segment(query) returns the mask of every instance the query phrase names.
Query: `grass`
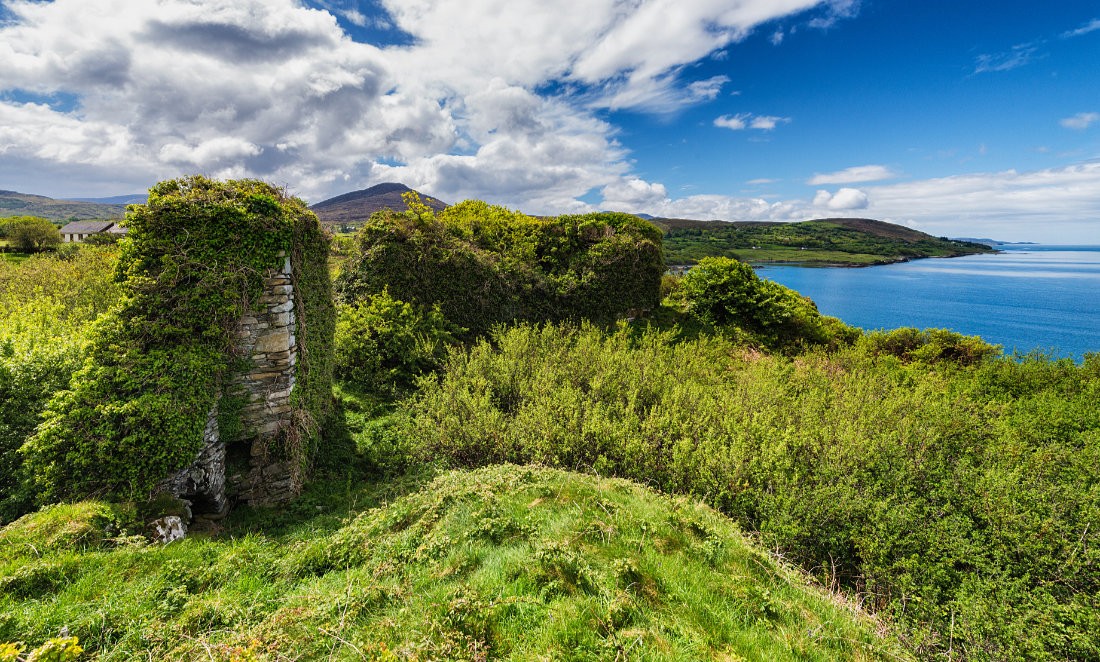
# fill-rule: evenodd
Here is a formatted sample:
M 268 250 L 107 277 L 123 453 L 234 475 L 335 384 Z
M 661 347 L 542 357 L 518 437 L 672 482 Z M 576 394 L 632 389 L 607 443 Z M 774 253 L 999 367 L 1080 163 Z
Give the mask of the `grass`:
M 692 255 L 692 262 L 707 256 L 726 256 L 754 264 L 785 263 L 830 266 L 865 266 L 895 262 L 904 258 L 864 253 L 852 253 L 834 250 L 778 246 L 764 246 L 757 248 L 742 248 L 730 249 L 717 244 L 698 243 L 686 245 L 680 248 L 683 253 Z M 678 253 L 672 253 L 668 258 L 673 260 Z
M 94 502 L 39 511 L 0 530 L 0 641 L 20 639 L 34 645 L 68 627 L 94 659 L 330 659 L 809 660 L 905 658 L 896 639 L 880 635 L 881 625 L 755 547 L 728 519 L 691 500 L 660 495 L 635 483 L 548 469 L 500 465 L 481 469 L 366 483 L 319 482 L 287 511 L 239 510 L 219 532 L 193 535 L 169 546 L 148 545 L 132 538 L 104 537 L 103 526 L 120 514 Z

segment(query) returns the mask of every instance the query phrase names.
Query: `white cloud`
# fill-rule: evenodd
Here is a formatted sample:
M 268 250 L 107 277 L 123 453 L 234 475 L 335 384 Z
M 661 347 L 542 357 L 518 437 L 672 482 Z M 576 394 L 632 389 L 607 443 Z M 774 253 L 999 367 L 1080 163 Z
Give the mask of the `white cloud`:
M 828 0 L 749 0 L 733 3 L 710 0 L 515 0 L 505 3 L 494 0 L 380 0 L 388 17 L 348 1 L 314 0 L 318 10 L 296 0 L 10 0 L 0 32 L 0 143 L 5 177 L 19 164 L 17 181 L 65 181 L 67 195 L 101 185 L 103 168 L 111 168 L 119 190 L 138 190 L 158 179 L 200 170 L 216 176 L 249 175 L 287 184 L 313 200 L 394 177 L 448 198 L 486 197 L 542 213 L 585 207 L 576 199 L 589 191 L 632 182 L 626 151 L 615 140 L 616 129 L 594 113 L 601 108 L 634 108 L 661 112 L 715 99 L 730 80 L 723 75 L 695 81 L 688 66 L 738 40 L 763 23 L 820 5 Z M 337 14 L 355 25 L 399 29 L 412 37 L 408 46 L 382 48 L 352 41 L 336 21 Z M 68 112 L 22 101 L 59 95 L 77 100 Z M 749 125 L 764 129 L 784 119 L 764 116 L 747 119 Z
M 638 211 L 663 206 L 667 200 L 667 192 L 663 184 L 647 182 L 638 178 L 631 178 L 618 181 L 603 188 L 602 192 L 603 198 L 602 206 L 608 209 L 620 209 Z
M 717 118 L 713 121 L 714 126 L 734 130 L 754 129 L 767 131 L 772 130 L 780 123 L 788 123 L 792 120 L 790 118 L 771 116 L 755 116 L 750 113 L 743 113 L 735 115 L 724 115 Z
M 1082 112 L 1070 117 L 1062 119 L 1060 123 L 1063 127 L 1076 130 L 1082 130 L 1086 129 L 1094 123 L 1100 121 L 1100 113 L 1094 112 Z
M 869 206 L 869 199 L 867 194 L 859 189 L 849 188 L 840 188 L 834 195 L 825 190 L 818 190 L 811 204 L 815 207 L 825 208 L 832 211 L 843 211 L 865 209 Z
M 978 55 L 975 62 L 974 74 L 993 72 L 1005 72 L 1028 65 L 1038 57 L 1038 47 L 1034 44 L 1027 43 L 1014 46 L 1009 51 L 1000 53 Z
M 886 166 L 880 165 L 867 165 L 847 168 L 843 170 L 824 174 L 816 174 L 807 181 L 808 185 L 814 186 L 838 184 L 857 183 L 890 179 L 897 177 L 896 173 Z
M 624 210 L 664 216 L 707 220 L 758 221 L 796 221 L 817 218 L 841 211 L 861 210 L 859 215 L 910 226 L 937 236 L 993 236 L 1004 240 L 1100 243 L 1100 161 L 1065 167 L 1028 172 L 1007 171 L 970 174 L 869 187 L 864 189 L 842 188 L 834 194 L 821 189 L 809 200 L 768 201 L 763 199 L 715 195 L 697 195 Z
M 1089 162 L 1065 167 L 1026 172 L 1011 170 L 989 173 L 976 173 L 872 187 L 866 190 L 873 201 L 871 208 L 883 216 L 942 223 L 950 219 L 986 221 L 1033 221 L 1037 223 L 1075 218 L 1079 223 L 1095 225 L 1100 203 L 1100 162 Z
M 1100 30 L 1100 18 L 1096 18 L 1076 29 L 1063 33 L 1062 38 L 1071 38 L 1084 35 L 1095 31 Z

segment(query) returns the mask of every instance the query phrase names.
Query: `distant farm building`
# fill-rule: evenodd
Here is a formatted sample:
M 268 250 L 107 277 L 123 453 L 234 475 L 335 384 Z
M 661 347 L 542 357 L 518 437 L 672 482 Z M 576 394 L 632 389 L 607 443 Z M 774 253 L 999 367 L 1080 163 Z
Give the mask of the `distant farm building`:
M 106 232 L 110 234 L 126 234 L 126 228 L 121 226 L 117 221 L 76 221 L 68 224 L 60 230 L 63 242 L 80 242 L 92 235 Z

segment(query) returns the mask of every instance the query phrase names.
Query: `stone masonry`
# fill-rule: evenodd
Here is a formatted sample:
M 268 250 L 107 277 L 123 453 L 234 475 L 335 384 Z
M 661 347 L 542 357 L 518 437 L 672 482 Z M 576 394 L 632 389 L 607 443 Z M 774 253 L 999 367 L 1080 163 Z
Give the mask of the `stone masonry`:
M 284 255 L 282 266 L 274 270 L 265 280 L 264 293 L 254 305 L 251 313 L 241 318 L 236 347 L 238 354 L 249 358 L 249 369 L 242 374 L 233 375 L 223 387 L 224 394 L 244 403 L 240 411 L 242 430 L 240 439 L 221 439 L 217 421 L 217 406 L 210 413 L 204 435 L 204 446 L 193 464 L 162 483 L 162 490 L 191 501 L 196 514 L 216 518 L 227 513 L 232 498 L 254 505 L 271 505 L 287 501 L 297 496 L 301 488 L 300 472 L 295 462 L 275 461 L 272 456 L 292 429 L 293 413 L 290 398 L 294 387 L 298 348 L 295 334 L 296 318 L 290 258 Z M 226 443 L 250 445 L 249 470 L 244 474 L 226 475 Z

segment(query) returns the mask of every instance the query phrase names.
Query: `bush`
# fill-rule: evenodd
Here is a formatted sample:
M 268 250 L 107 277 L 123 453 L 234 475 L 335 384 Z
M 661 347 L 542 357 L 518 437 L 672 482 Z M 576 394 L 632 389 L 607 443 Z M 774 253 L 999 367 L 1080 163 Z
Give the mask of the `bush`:
M 606 323 L 659 305 L 660 282 L 664 267 L 660 249 L 661 233 L 656 227 L 632 215 L 607 213 L 539 219 L 477 201 L 467 201 L 448 208 L 437 216 L 410 196 L 410 212 L 379 212 L 355 235 L 355 246 L 335 284 L 342 303 L 354 304 L 388 288 L 394 298 L 423 307 L 438 305 L 447 319 L 476 335 L 485 333 L 495 324 L 522 321 L 585 319 Z
M 419 377 L 438 368 L 446 356 L 448 346 L 455 342 L 453 332 L 461 332 L 446 321 L 438 307 L 426 309 L 394 299 L 385 291 L 355 305 L 339 306 L 334 346 L 336 375 L 364 392 L 387 396 L 392 396 L 412 388 Z
M 718 337 L 676 344 L 657 334 L 605 336 L 594 328 L 522 327 L 502 331 L 466 351 L 452 352 L 441 380 L 426 383 L 403 424 L 415 462 L 446 460 L 461 467 L 510 462 L 577 468 L 644 481 L 662 490 L 703 497 L 827 583 L 855 592 L 867 605 L 899 622 L 916 654 L 930 659 L 947 653 L 971 659 L 1096 659 L 1100 653 L 1100 407 L 1100 360 L 1093 356 L 1078 367 L 1071 362 L 988 360 L 969 368 L 952 363 L 906 363 L 876 356 L 864 345 L 830 353 L 818 350 L 791 358 L 748 352 Z
M 865 335 L 861 341 L 866 351 L 874 355 L 888 355 L 896 357 L 906 363 L 915 362 L 929 363 L 946 362 L 967 366 L 976 364 L 1000 354 L 1002 348 L 987 343 L 977 336 L 966 336 L 943 329 L 930 329 L 900 328 L 888 331 L 877 331 Z
M 850 344 L 860 334 L 838 320 L 822 316 L 811 300 L 777 283 L 759 278 L 751 266 L 731 258 L 711 257 L 703 259 L 682 278 L 679 289 L 690 313 L 704 323 L 720 329 L 739 331 L 752 341 L 773 349 L 792 349 L 808 345 Z
M 36 253 L 54 249 L 61 244 L 62 239 L 59 229 L 51 222 L 44 218 L 29 216 L 17 216 L 5 219 L 6 233 L 11 242 L 19 251 L 27 253 Z

